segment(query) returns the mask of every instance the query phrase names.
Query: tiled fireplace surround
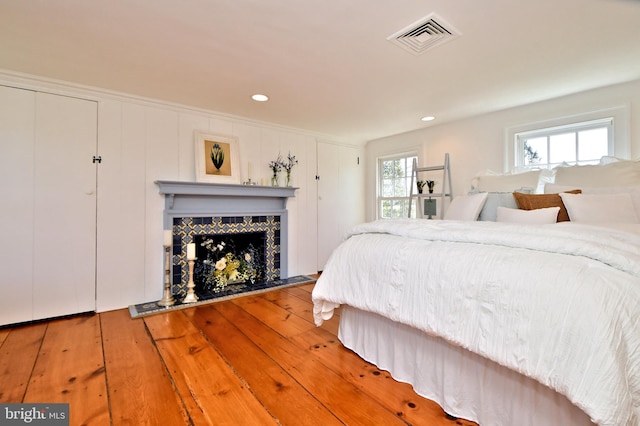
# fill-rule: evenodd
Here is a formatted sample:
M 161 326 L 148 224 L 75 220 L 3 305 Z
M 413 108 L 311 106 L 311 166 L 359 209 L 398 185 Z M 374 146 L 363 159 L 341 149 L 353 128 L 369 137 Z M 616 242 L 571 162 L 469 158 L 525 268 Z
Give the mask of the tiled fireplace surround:
M 186 256 L 187 244 L 194 242 L 196 235 L 208 235 L 250 233 L 264 234 L 266 267 L 265 276 L 266 281 L 288 278 L 287 263 L 288 219 L 286 205 L 288 198 L 293 196 L 297 188 L 289 187 L 277 187 L 173 181 L 156 181 L 160 194 L 165 195 L 165 202 L 163 222 L 164 229 L 171 229 L 173 233 L 172 270 L 173 294 L 182 299 L 187 293 L 188 267 Z

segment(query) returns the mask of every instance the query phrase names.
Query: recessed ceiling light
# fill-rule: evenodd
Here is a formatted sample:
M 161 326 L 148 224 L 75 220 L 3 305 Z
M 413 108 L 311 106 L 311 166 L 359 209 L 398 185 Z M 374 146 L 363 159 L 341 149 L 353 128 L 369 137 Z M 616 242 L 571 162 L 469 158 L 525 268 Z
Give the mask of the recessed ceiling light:
M 433 116 L 425 116 L 421 118 L 422 121 L 426 121 L 425 122 L 434 120 L 436 118 Z
M 254 94 L 252 97 L 252 99 L 259 102 L 264 102 L 269 100 L 268 96 L 261 94 Z

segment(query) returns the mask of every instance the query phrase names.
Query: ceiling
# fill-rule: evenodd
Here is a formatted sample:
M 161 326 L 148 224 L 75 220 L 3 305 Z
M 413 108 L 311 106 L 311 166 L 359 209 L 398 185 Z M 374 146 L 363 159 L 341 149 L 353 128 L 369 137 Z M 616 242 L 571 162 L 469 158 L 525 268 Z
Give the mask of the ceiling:
M 640 0 L 627 0 L 267 0 L 0 0 L 0 69 L 46 77 L 197 107 L 248 119 L 302 129 L 341 140 L 358 143 L 484 113 L 640 78 Z M 462 35 L 417 56 L 397 46 L 387 38 L 433 12 Z M 256 92 L 270 96 L 269 102 L 259 103 L 249 98 Z M 419 119 L 432 114 L 437 119 L 426 124 Z

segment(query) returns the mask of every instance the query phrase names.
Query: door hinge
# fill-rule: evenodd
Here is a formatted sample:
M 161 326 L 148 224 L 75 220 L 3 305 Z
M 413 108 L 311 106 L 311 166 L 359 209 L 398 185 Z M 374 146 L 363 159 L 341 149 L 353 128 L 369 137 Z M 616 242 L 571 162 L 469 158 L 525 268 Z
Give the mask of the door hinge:
M 101 156 L 93 156 L 92 161 L 95 164 L 96 163 L 100 164 L 102 161 L 102 160 Z

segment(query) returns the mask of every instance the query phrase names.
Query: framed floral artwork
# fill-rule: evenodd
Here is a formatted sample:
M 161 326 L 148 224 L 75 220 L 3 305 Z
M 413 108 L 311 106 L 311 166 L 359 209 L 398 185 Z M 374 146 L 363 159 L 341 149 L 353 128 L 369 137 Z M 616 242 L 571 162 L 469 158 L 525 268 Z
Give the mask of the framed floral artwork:
M 239 143 L 237 137 L 222 135 L 217 135 L 196 131 L 195 138 L 196 181 L 200 182 L 223 183 L 230 183 L 241 184 L 239 149 Z

